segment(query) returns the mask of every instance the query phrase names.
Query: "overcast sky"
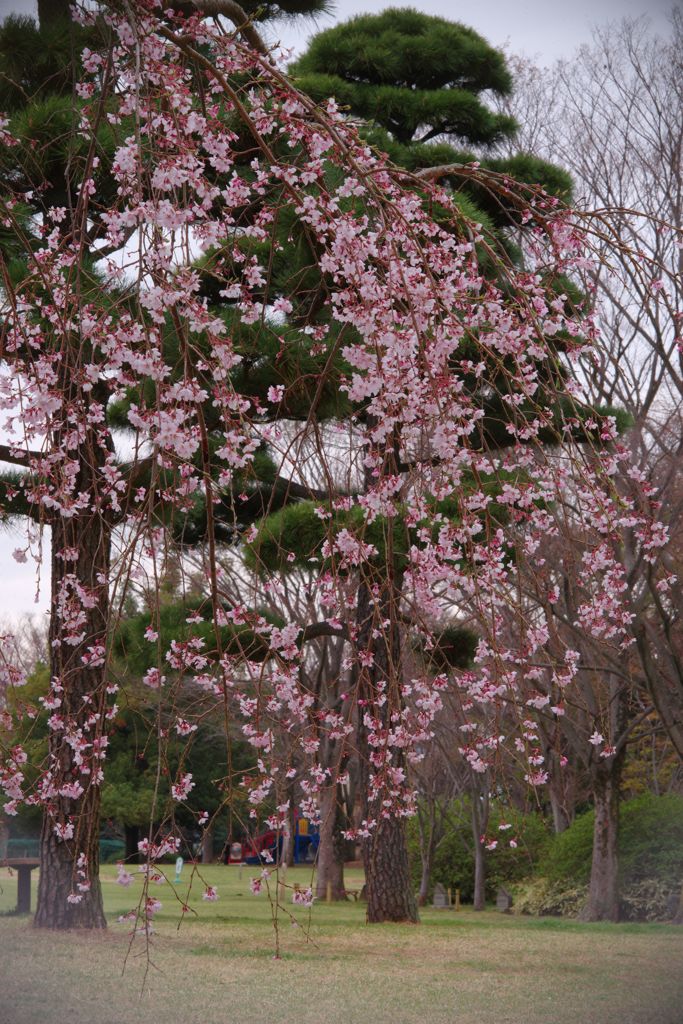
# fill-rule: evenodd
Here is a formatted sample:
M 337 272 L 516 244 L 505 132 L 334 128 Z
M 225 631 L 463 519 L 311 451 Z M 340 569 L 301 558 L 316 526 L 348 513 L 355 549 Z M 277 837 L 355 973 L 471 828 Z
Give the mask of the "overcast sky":
M 628 16 L 649 15 L 655 25 L 664 32 L 667 26 L 667 15 L 676 1 L 680 5 L 682 0 L 574 0 L 570 4 L 550 0 L 482 0 L 478 2 L 456 3 L 445 0 L 417 0 L 404 4 L 395 0 L 337 0 L 335 16 L 320 19 L 317 26 L 308 21 L 295 28 L 278 26 L 268 32 L 286 45 L 299 50 L 305 46 L 307 38 L 314 32 L 359 13 L 378 12 L 389 6 L 411 6 L 428 13 L 462 21 L 475 29 L 495 46 L 508 45 L 514 51 L 538 57 L 541 62 L 550 62 L 559 57 L 568 57 L 579 44 L 589 41 L 593 25 Z M 12 12 L 35 14 L 35 0 L 0 0 L 0 19 Z
M 593 25 L 628 16 L 649 15 L 653 23 L 663 32 L 667 30 L 667 15 L 673 5 L 671 0 L 572 0 L 571 4 L 549 0 L 483 0 L 479 2 L 455 3 L 448 0 L 415 0 L 411 3 L 389 2 L 382 0 L 337 0 L 335 17 L 319 19 L 318 28 L 309 24 L 301 28 L 278 29 L 282 42 L 300 50 L 313 32 L 360 13 L 378 12 L 390 6 L 412 6 L 426 13 L 461 21 L 476 30 L 495 46 L 509 46 L 513 51 L 536 57 L 543 63 L 569 56 L 577 46 L 590 40 Z
M 550 63 L 559 58 L 569 57 L 578 46 L 589 41 L 594 27 L 627 16 L 648 15 L 657 31 L 666 34 L 668 27 L 668 15 L 674 5 L 670 0 L 574 0 L 570 3 L 561 4 L 546 0 L 481 0 L 477 3 L 458 4 L 443 0 L 413 0 L 412 6 L 424 12 L 462 21 L 475 29 L 491 43 L 537 59 L 541 63 Z M 45 611 L 49 597 L 49 587 L 44 579 L 38 606 L 34 600 L 36 585 L 35 570 L 31 563 L 18 565 L 12 557 L 12 550 L 23 543 L 20 534 L 0 528 L 0 635 L 3 623 L 27 612 Z M 317 31 L 356 14 L 380 11 L 393 4 L 384 0 L 337 0 L 335 17 L 321 18 L 315 25 L 308 20 L 297 27 L 274 26 L 268 30 L 269 37 L 299 51 L 305 47 L 307 39 Z M 36 14 L 36 4 L 31 0 L 0 0 L 0 20 L 10 13 Z M 393 6 L 401 6 L 400 0 L 394 0 Z

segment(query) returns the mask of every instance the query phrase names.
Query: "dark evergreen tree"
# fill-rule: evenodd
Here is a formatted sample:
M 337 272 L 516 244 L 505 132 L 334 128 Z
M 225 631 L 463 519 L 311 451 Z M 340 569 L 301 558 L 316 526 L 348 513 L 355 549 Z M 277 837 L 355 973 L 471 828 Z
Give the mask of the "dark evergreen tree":
M 539 184 L 551 193 L 569 199 L 572 179 L 560 168 L 525 152 L 506 158 L 494 156 L 496 144 L 514 139 L 517 126 L 512 118 L 496 113 L 486 104 L 486 93 L 505 97 L 512 90 L 512 79 L 503 54 L 488 44 L 478 33 L 464 25 L 407 8 L 390 8 L 378 15 L 360 15 L 316 35 L 303 55 L 289 67 L 300 87 L 319 102 L 333 95 L 342 107 L 367 122 L 366 136 L 397 163 L 411 170 L 440 165 L 466 164 L 476 160 L 481 166 L 510 176 L 515 181 L 528 185 Z M 499 194 L 472 184 L 455 173 L 447 177 L 474 205 L 466 211 L 499 227 L 509 227 L 511 211 Z
M 408 8 L 390 8 L 378 15 L 360 15 L 316 35 L 303 56 L 290 68 L 308 93 L 321 102 L 331 95 L 352 112 L 367 121 L 384 127 L 399 144 L 424 143 L 441 136 L 459 139 L 467 144 L 490 145 L 513 135 L 516 127 L 513 119 L 493 113 L 479 97 L 488 90 L 505 95 L 511 91 L 512 80 L 503 55 L 469 27 Z
M 475 156 L 473 145 L 489 154 L 498 143 L 515 136 L 515 121 L 492 111 L 485 103 L 486 92 L 507 96 L 513 83 L 503 55 L 469 27 L 407 8 L 391 8 L 378 15 L 361 15 L 318 34 L 290 69 L 300 87 L 321 103 L 331 94 L 350 115 L 362 118 L 368 126 L 361 129 L 369 141 L 410 171 L 445 165 L 454 169 L 441 177 L 457 191 L 456 200 L 465 214 L 483 226 L 489 243 L 506 257 L 519 262 L 522 253 L 515 241 L 520 225 L 513 205 L 506 203 L 499 190 L 488 190 L 456 170 L 478 159 L 484 167 L 507 175 L 526 186 L 538 184 L 567 200 L 572 182 L 563 170 L 525 153 L 510 159 Z M 381 819 L 375 837 L 363 846 L 371 919 L 414 919 L 417 915 L 409 879 L 403 822 Z M 357 617 L 359 647 L 374 646 L 374 676 L 364 682 L 368 697 L 376 681 L 402 661 L 402 645 L 407 641 L 398 634 L 375 645 L 370 639 L 375 625 L 369 588 L 361 583 Z M 487 413 L 482 426 L 482 444 L 509 444 L 499 373 L 491 366 L 480 400 Z M 367 787 L 367 752 L 361 715 L 357 737 L 360 760 L 362 817 L 375 817 L 364 793 Z M 457 644 L 443 647 L 452 664 L 463 663 L 472 649 L 472 635 L 459 633 Z M 382 602 L 401 600 L 401 554 L 390 586 L 383 588 Z M 408 537 L 397 538 L 399 552 L 406 549 Z M 335 863 L 335 853 L 325 855 L 325 862 Z M 338 852 L 342 846 L 330 836 L 329 841 Z M 330 768 L 340 752 L 332 749 Z M 468 383 L 474 390 L 479 386 L 473 378 Z M 336 805 L 341 806 L 342 794 L 338 791 Z
M 491 111 L 481 97 L 487 90 L 505 94 L 512 86 L 503 56 L 469 28 L 413 11 L 392 9 L 377 16 L 362 16 L 319 34 L 291 69 L 302 89 L 321 102 L 331 94 L 353 114 L 371 122 L 363 130 L 369 140 L 411 171 L 442 164 L 454 168 L 443 177 L 457 192 L 456 201 L 473 222 L 481 223 L 488 243 L 505 259 L 519 262 L 523 256 L 517 240 L 521 227 L 514 201 L 507 202 L 504 189 L 487 189 L 457 168 L 474 160 L 476 154 L 462 145 L 491 147 L 515 134 L 514 122 Z M 292 212 L 284 212 L 273 238 L 260 246 L 244 242 L 243 253 L 258 252 L 269 271 L 268 296 L 285 295 L 293 301 L 285 323 L 270 318 L 245 328 L 233 304 L 220 296 L 220 281 L 230 269 L 235 253 L 218 248 L 200 263 L 204 293 L 234 328 L 243 360 L 232 378 L 239 391 L 263 401 L 264 419 L 306 420 L 314 404 L 316 423 L 364 416 L 363 408 L 351 406 L 337 386 L 347 372 L 342 356 L 327 362 L 326 388 L 319 392 L 320 365 L 300 328 L 315 331 L 322 298 L 333 286 L 319 270 L 307 234 Z M 250 568 L 267 576 L 308 568 L 312 560 L 320 567 L 320 550 L 330 527 L 319 518 L 315 506 L 332 504 L 333 492 L 290 480 L 264 447 L 248 474 L 214 510 L 214 522 L 226 542 L 240 545 Z M 391 527 L 394 566 L 391 580 L 381 579 L 380 597 L 371 598 L 369 580 L 359 582 L 356 649 L 373 651 L 374 669 L 358 673 L 355 682 L 360 700 L 367 699 L 389 667 L 399 676 L 407 636 L 377 637 L 376 618 L 399 601 L 410 533 L 398 523 Z M 373 839 L 364 846 L 370 920 L 416 919 L 417 914 L 410 884 L 403 822 L 383 818 Z M 333 780 L 323 799 L 323 817 L 336 827 L 322 827 L 318 896 L 324 895 L 329 881 L 334 895 L 344 898 L 339 831 L 346 823 L 346 795 L 334 780 L 347 769 L 350 751 L 346 742 L 324 740 L 324 760 Z M 510 411 L 504 401 L 506 374 L 492 364 L 484 378 L 464 373 L 465 385 L 478 395 L 485 413 L 479 438 L 483 448 L 509 444 Z M 510 159 L 481 158 L 481 164 L 518 182 L 520 189 L 538 184 L 566 199 L 572 184 L 564 171 L 524 153 Z M 185 543 L 201 543 L 207 531 L 206 510 L 200 499 L 177 529 Z M 373 817 L 367 798 L 367 752 L 361 715 L 354 746 L 358 750 L 362 817 Z M 316 690 L 314 713 L 342 709 L 340 680 L 331 678 Z M 379 549 L 378 567 L 387 556 L 387 523 L 380 519 L 363 536 Z M 358 528 L 363 518 L 353 513 L 331 513 L 335 528 Z M 460 636 L 458 650 L 449 650 L 452 663 L 460 664 L 472 648 L 472 636 Z M 274 385 L 283 388 L 277 410 L 268 411 L 268 391 Z M 548 289 L 562 289 L 577 297 L 569 282 L 548 282 Z M 244 530 L 256 524 L 256 537 L 244 546 Z M 480 260 L 493 274 L 498 271 L 483 249 Z M 464 341 L 457 358 L 466 360 L 468 352 Z M 359 479 L 354 486 L 361 493 L 367 483 Z M 395 459 L 388 441 L 387 460 Z M 448 512 L 436 502 L 433 511 Z M 546 440 L 557 440 L 551 429 Z

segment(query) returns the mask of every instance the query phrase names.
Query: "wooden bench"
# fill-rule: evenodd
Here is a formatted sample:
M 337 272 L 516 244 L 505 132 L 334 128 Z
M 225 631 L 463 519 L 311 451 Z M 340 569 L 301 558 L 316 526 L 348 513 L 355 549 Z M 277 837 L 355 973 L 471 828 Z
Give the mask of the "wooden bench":
M 0 866 L 17 870 L 18 881 L 17 902 L 16 910 L 17 914 L 30 913 L 31 907 L 31 872 L 40 865 L 40 858 L 18 857 L 14 858 L 6 858 L 0 861 Z

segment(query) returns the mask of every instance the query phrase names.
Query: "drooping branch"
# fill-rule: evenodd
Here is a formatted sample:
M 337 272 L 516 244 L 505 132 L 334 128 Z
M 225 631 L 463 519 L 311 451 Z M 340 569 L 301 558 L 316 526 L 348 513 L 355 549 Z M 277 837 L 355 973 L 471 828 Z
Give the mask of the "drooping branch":
M 277 476 L 275 479 L 275 485 L 284 489 L 290 495 L 295 498 L 299 498 L 303 500 L 317 500 L 326 501 L 334 497 L 337 492 L 333 493 L 326 489 L 317 488 L 305 483 L 299 483 L 285 477 Z
M 289 496 L 295 499 L 308 500 L 328 501 L 335 497 L 345 495 L 347 492 L 337 491 L 333 492 L 324 488 L 319 488 L 309 484 L 295 481 L 283 476 L 279 475 L 274 478 L 272 486 L 282 490 Z M 157 464 L 158 456 L 154 454 L 138 460 L 129 464 L 124 464 L 119 467 L 127 477 L 127 492 L 129 496 L 141 485 L 147 483 L 153 468 Z M 0 446 L 0 456 L 6 461 L 10 461 L 2 456 L 2 446 Z

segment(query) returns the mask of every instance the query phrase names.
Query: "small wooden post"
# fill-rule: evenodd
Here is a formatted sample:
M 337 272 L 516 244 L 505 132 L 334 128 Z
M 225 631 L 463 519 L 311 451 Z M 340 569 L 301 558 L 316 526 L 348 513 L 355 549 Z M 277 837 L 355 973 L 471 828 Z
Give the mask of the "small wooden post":
M 452 892 L 452 890 L 450 886 L 447 891 L 448 897 L 448 905 L 451 906 L 453 905 Z
M 17 911 L 19 914 L 30 913 L 31 895 L 31 867 L 21 865 L 17 868 L 18 884 Z
M 326 887 L 326 901 L 328 904 L 332 902 L 332 883 L 328 880 Z
M 460 909 L 460 889 L 456 887 L 455 900 L 455 909 L 456 911 Z

